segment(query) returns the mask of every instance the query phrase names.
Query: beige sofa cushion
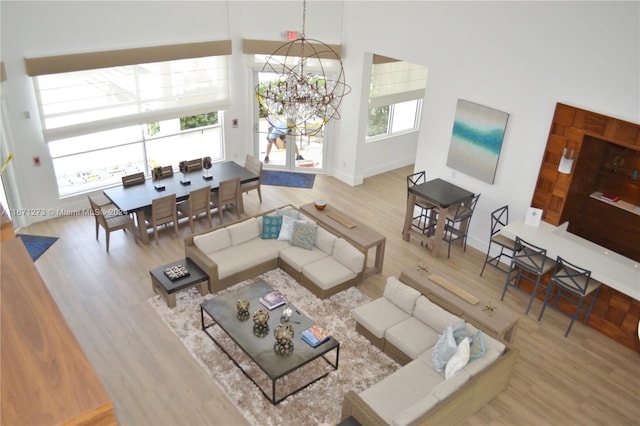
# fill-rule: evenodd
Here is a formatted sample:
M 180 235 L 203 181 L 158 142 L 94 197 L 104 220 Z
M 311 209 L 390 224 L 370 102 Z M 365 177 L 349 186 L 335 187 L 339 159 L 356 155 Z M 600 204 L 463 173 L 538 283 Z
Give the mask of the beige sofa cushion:
M 417 401 L 412 405 L 404 410 L 393 418 L 391 422 L 391 426 L 407 426 L 412 424 L 428 411 L 435 407 L 440 401 L 432 394 L 430 394 Z
M 310 280 L 321 289 L 326 290 L 334 287 L 356 277 L 358 275 L 331 256 L 326 256 L 319 260 L 305 265 L 302 267 L 302 273 Z
M 383 338 L 386 330 L 390 327 L 410 317 L 408 313 L 397 306 L 384 297 L 381 297 L 352 310 L 352 315 L 357 322 L 378 338 Z
M 411 287 L 406 285 L 393 276 L 389 276 L 383 292 L 383 296 L 405 311 L 410 314 L 413 312 L 416 302 L 421 293 L 417 290 Z
M 401 322 L 390 327 L 386 330 L 384 335 L 385 339 L 408 356 L 413 359 L 417 358 L 420 354 L 432 347 L 438 339 L 438 333 L 413 316 L 411 316 Z
M 432 367 L 420 360 L 414 360 L 359 394 L 362 399 L 369 405 L 389 424 L 394 418 L 417 402 L 428 396 L 437 385 L 444 382 L 444 378 L 434 371 Z
M 288 246 L 288 242 L 283 242 L 275 240 L 263 240 L 260 238 L 255 238 L 249 241 L 229 247 L 225 250 L 221 250 L 208 254 L 208 257 L 218 265 L 218 278 L 223 279 L 234 274 L 245 270 L 250 266 L 255 265 L 272 260 L 277 258 L 282 247 Z
M 226 228 L 229 232 L 231 239 L 232 245 L 238 245 L 248 241 L 256 238 L 260 238 L 261 234 L 261 230 L 260 223 L 257 218 L 253 217 L 238 223 L 231 225 Z
M 338 237 L 321 227 L 318 227 L 315 240 L 314 245 L 328 255 L 332 255 L 333 253 L 335 243 L 338 239 Z
M 227 248 L 231 246 L 231 239 L 227 227 L 210 232 L 200 235 L 193 236 L 194 245 L 204 253 L 208 254 Z
M 289 245 L 281 250 L 279 254 L 280 258 L 293 268 L 299 272 L 302 272 L 302 268 L 306 265 L 317 261 L 328 256 L 325 252 L 317 248 L 310 250 L 303 248 Z
M 432 302 L 426 296 L 420 296 L 417 300 L 412 314 L 440 334 L 449 326 L 453 326 L 460 321 L 460 318 L 446 310 L 440 306 Z
M 358 250 L 345 240 L 339 237 L 335 242 L 332 255 L 338 261 L 354 273 L 357 274 L 363 270 L 365 258 L 364 254 Z

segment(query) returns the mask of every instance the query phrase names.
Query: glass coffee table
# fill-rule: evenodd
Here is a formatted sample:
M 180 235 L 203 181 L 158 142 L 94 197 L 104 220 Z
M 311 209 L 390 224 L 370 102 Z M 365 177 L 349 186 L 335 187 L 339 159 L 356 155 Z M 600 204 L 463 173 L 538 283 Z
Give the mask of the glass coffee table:
M 214 298 L 201 304 L 201 316 L 202 328 L 212 340 L 258 388 L 273 405 L 277 404 L 294 394 L 323 378 L 338 367 L 340 342 L 332 338 L 314 348 L 301 339 L 301 333 L 315 323 L 303 314 L 293 305 L 289 303 L 294 312 L 289 322 L 294 328 L 293 351 L 288 354 L 277 354 L 274 349 L 275 339 L 272 332 L 281 321 L 283 306 L 269 311 L 259 302 L 259 298 L 274 290 L 268 284 L 260 280 L 231 292 Z M 238 319 L 236 301 L 242 298 L 249 300 L 251 313 L 261 308 L 269 313 L 269 332 L 263 337 L 254 334 L 252 315 L 245 321 Z M 277 394 L 277 382 L 297 372 L 319 359 L 323 359 L 329 367 L 317 368 L 317 361 L 313 369 L 314 374 L 310 377 L 303 375 L 304 380 L 282 396 Z M 234 342 L 267 377 L 271 384 L 271 389 L 267 392 L 251 374 L 244 361 L 234 354 Z M 226 344 L 211 331 L 216 325 L 233 341 Z M 334 356 L 327 356 L 335 350 Z

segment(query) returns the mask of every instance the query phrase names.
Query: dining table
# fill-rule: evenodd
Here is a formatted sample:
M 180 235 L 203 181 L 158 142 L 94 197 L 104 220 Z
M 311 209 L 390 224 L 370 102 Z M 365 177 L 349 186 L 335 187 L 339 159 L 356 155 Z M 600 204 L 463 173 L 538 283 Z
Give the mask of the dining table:
M 404 241 L 409 241 L 412 235 L 416 236 L 430 248 L 434 257 L 440 256 L 441 247 L 445 229 L 447 216 L 454 214 L 457 207 L 461 202 L 473 198 L 474 193 L 467 190 L 445 180 L 440 178 L 436 178 L 431 180 L 409 187 L 408 192 L 406 211 L 402 235 Z M 415 203 L 418 198 L 433 206 L 437 216 L 435 232 L 426 234 L 420 233 L 412 229 L 412 224 L 414 208 Z M 462 223 L 461 227 L 468 227 L 468 220 Z
M 151 207 L 153 199 L 175 193 L 177 202 L 187 200 L 191 191 L 209 186 L 214 193 L 218 191 L 220 182 L 232 179 L 239 178 L 241 184 L 258 180 L 259 176 L 251 172 L 243 166 L 233 161 L 226 161 L 214 164 L 208 171 L 203 170 L 186 173 L 175 173 L 171 176 L 160 180 L 146 179 L 143 184 L 126 187 L 122 185 L 103 190 L 104 195 L 123 213 L 128 214 L 132 213 L 136 214 L 138 232 L 141 241 L 146 244 L 149 240 L 146 223 L 145 210 Z M 239 214 L 244 213 L 241 190 L 237 196 L 237 207 Z

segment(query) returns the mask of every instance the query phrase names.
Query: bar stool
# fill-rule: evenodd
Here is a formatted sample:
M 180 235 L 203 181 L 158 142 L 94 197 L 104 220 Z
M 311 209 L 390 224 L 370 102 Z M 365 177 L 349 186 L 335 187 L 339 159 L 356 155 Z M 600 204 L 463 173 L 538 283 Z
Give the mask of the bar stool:
M 538 318 L 540 322 L 547 304 L 557 308 L 557 302 L 561 298 L 577 305 L 574 313 L 571 317 L 571 321 L 565 333 L 566 338 L 570 332 L 574 322 L 579 315 L 581 310 L 586 314 L 582 323 L 587 324 L 592 310 L 598 297 L 601 287 L 601 283 L 595 280 L 591 279 L 591 271 L 577 266 L 558 256 L 556 262 L 560 268 L 554 274 L 547 289 L 542 309 Z M 588 307 L 583 304 L 586 298 L 593 293 L 592 299 Z M 551 304 L 549 303 L 553 287 L 557 289 L 556 293 Z M 576 303 L 576 296 L 578 299 Z
M 495 210 L 491 214 L 491 229 L 489 245 L 483 266 L 480 275 L 481 277 L 487 264 L 505 273 L 508 271 L 500 267 L 500 262 L 503 256 L 512 259 L 514 254 L 515 241 L 499 233 L 502 228 L 508 224 L 509 220 L 509 209 L 507 204 Z M 491 249 L 493 245 L 497 245 L 500 250 L 499 254 L 490 258 Z
M 417 200 L 414 204 L 414 212 L 412 215 L 412 226 L 424 234 L 431 229 L 436 220 L 434 206 L 423 200 Z M 407 196 L 409 196 L 409 189 L 414 186 L 426 182 L 426 171 L 421 171 L 409 175 L 406 177 L 407 183 Z
M 528 314 L 534 300 L 537 296 L 547 289 L 548 285 L 542 282 L 542 277 L 555 267 L 555 262 L 546 256 L 547 250 L 532 244 L 516 236 L 514 255 L 511 262 L 503 290 L 501 300 L 503 300 L 509 286 L 518 287 L 522 278 L 530 281 L 535 284 L 525 314 Z M 517 268 L 517 272 L 513 284 L 510 284 L 512 272 Z M 530 276 L 534 276 L 535 280 Z

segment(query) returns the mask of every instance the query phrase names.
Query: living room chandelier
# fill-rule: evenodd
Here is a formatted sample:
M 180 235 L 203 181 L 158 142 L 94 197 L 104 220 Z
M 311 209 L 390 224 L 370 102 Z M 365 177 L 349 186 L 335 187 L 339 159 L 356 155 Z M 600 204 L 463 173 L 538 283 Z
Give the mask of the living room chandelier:
M 261 106 L 267 113 L 266 119 L 271 126 L 280 127 L 285 123 L 290 130 L 295 130 L 302 135 L 314 135 L 321 131 L 324 125 L 332 119 L 340 119 L 338 109 L 343 97 L 352 90 L 345 82 L 341 58 L 331 47 L 319 41 L 305 38 L 306 10 L 306 0 L 303 1 L 302 32 L 297 39 L 282 45 L 268 57 L 262 71 L 264 73 L 274 73 L 279 76 L 265 85 L 258 84 L 254 90 Z M 330 74 L 325 72 L 323 60 L 336 60 L 340 70 L 336 70 L 337 78 L 333 79 Z

